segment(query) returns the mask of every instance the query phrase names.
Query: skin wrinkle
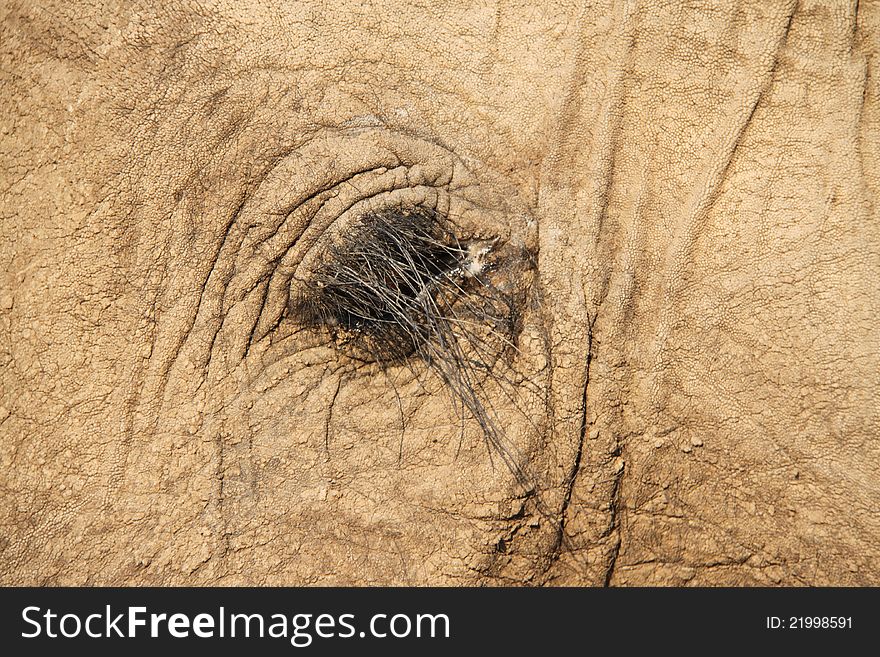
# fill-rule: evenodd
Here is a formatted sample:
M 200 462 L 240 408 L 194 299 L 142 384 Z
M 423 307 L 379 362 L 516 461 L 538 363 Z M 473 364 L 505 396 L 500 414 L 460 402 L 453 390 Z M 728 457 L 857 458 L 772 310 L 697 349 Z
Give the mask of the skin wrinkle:
M 65 5 L 43 0 L 0 8 L 0 190 L 0 579 L 3 583 L 98 584 L 877 584 L 878 376 L 877 143 L 877 3 L 851 3 L 841 11 L 824 2 L 577 3 L 407 6 L 378 3 L 329 11 L 321 3 L 208 3 Z M 474 423 L 461 423 L 438 381 L 402 373 L 390 381 L 366 368 L 345 375 L 333 347 L 280 320 L 296 225 L 277 231 L 299 198 L 332 223 L 340 207 L 355 221 L 364 206 L 322 197 L 320 179 L 342 179 L 381 160 L 431 172 L 405 177 L 401 190 L 449 174 L 436 199 L 463 229 L 524 243 L 537 230 L 537 287 L 524 319 L 511 378 L 525 377 L 517 397 L 489 389 L 505 430 L 534 472 L 553 522 L 545 521 L 503 468 L 491 466 Z M 371 133 L 377 139 L 320 141 L 327 135 Z M 274 166 L 279 184 L 258 185 Z M 222 236 L 237 211 L 241 226 Z M 271 252 L 257 247 L 277 233 Z
M 780 35 L 775 39 L 772 57 L 766 58 L 760 54 L 754 58 L 760 62 L 767 58 L 770 62 L 769 70 L 763 71 L 745 93 L 736 93 L 737 104 L 741 106 L 744 98 L 747 102 L 743 108 L 735 108 L 734 118 L 723 123 L 726 130 L 730 131 L 729 141 L 723 141 L 727 135 L 723 132 L 720 147 L 712 148 L 718 155 L 707 169 L 705 179 L 698 181 L 694 188 L 694 195 L 687 205 L 691 210 L 687 216 L 682 216 L 680 225 L 675 228 L 663 270 L 667 278 L 665 297 L 656 331 L 657 339 L 653 349 L 657 375 L 662 377 L 666 337 L 669 331 L 669 325 L 674 322 L 675 299 L 681 296 L 682 264 L 688 262 L 690 252 L 693 248 L 698 228 L 709 211 L 745 133 L 753 119 L 755 112 L 774 77 L 780 52 L 785 45 L 796 9 L 796 2 L 791 2 L 784 13 L 777 19 Z M 652 400 L 655 406 L 662 406 L 662 400 Z M 659 381 L 654 388 L 661 389 L 663 384 Z
M 602 259 L 600 236 L 607 211 L 608 197 L 606 191 L 614 177 L 614 160 L 625 67 L 614 67 L 607 72 L 609 80 L 601 82 L 602 99 L 588 101 L 596 81 L 583 77 L 582 71 L 595 71 L 589 48 L 596 36 L 586 26 L 592 17 L 582 15 L 585 27 L 560 122 L 562 138 L 546 169 L 547 181 L 541 184 L 544 220 L 541 231 L 549 237 L 542 245 L 542 252 L 557 253 L 560 232 L 566 242 L 574 241 L 559 259 L 540 268 L 547 275 L 546 288 L 566 290 L 570 309 L 556 318 L 563 325 L 555 331 L 554 366 L 564 381 L 575 371 L 583 370 L 579 407 L 573 408 L 576 398 L 561 385 L 552 386 L 557 396 L 553 413 L 558 418 L 557 427 L 565 427 L 574 447 L 573 464 L 577 464 L 566 479 L 561 505 L 563 534 L 559 540 L 571 543 L 567 551 L 559 553 L 545 575 L 548 582 L 556 582 L 568 570 L 580 581 L 597 585 L 605 582 L 616 558 L 618 538 L 612 535 L 614 513 L 600 511 L 587 529 L 579 526 L 578 497 L 575 487 L 579 485 L 604 491 L 596 497 L 613 500 L 618 478 L 624 471 L 610 472 L 608 455 L 620 452 L 615 433 L 596 429 L 591 392 L 588 388 L 594 345 L 591 333 L 602 300 L 607 293 L 607 273 L 591 264 Z M 628 60 L 635 28 L 632 2 L 618 5 L 599 37 L 614 53 L 608 61 Z M 582 156 L 589 143 L 577 139 L 591 124 L 583 120 L 584 113 L 600 116 L 593 129 L 597 146 Z M 556 277 L 568 278 L 570 271 L 578 272 L 577 282 L 570 287 Z M 602 441 L 585 446 L 588 435 L 602 437 Z M 585 162 L 580 167 L 570 167 L 571 162 Z M 558 180 L 565 175 L 578 178 L 572 180 Z M 593 194 L 583 194 L 582 189 L 591 189 Z M 563 230 L 555 226 L 556 222 L 563 223 Z

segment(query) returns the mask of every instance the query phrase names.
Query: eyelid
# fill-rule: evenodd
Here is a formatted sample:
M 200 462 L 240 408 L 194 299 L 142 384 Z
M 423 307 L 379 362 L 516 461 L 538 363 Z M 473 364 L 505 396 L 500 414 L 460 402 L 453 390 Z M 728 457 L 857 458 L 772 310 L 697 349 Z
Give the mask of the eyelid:
M 440 187 L 450 184 L 456 174 L 452 156 L 447 151 L 431 145 L 412 144 L 410 140 L 386 131 L 370 130 L 336 132 L 311 141 L 276 164 L 241 210 L 233 226 L 240 240 L 235 257 L 236 275 L 226 292 L 226 308 L 237 302 L 266 276 L 293 249 L 302 250 L 302 246 L 321 235 L 348 207 L 369 197 L 391 189 L 400 189 L 420 185 Z
M 218 259 L 218 279 L 210 284 L 218 286 L 221 303 L 208 308 L 202 321 L 217 328 L 207 347 L 212 352 L 214 344 L 225 345 L 220 366 L 229 369 L 246 357 L 282 320 L 289 298 L 290 284 L 299 269 L 309 269 L 309 253 L 321 239 L 331 239 L 362 211 L 388 203 L 423 204 L 435 207 L 459 224 L 479 226 L 485 234 L 507 239 L 512 233 L 524 235 L 525 226 L 535 226 L 527 209 L 514 203 L 517 196 L 473 162 L 466 162 L 445 148 L 424 140 L 381 129 L 333 130 L 280 158 L 237 212 Z
M 402 193 L 420 186 L 423 199 L 427 190 L 466 186 L 472 177 L 453 155 L 440 147 L 383 129 L 334 131 L 313 140 L 279 160 L 239 209 L 227 233 L 204 297 L 220 299 L 219 303 L 200 305 L 196 322 L 213 336 L 207 343 L 206 361 L 214 368 L 214 345 L 225 345 L 216 367 L 228 369 L 247 356 L 253 344 L 261 340 L 280 321 L 288 300 L 288 286 L 298 263 L 309 247 L 353 207 L 388 194 L 390 188 Z

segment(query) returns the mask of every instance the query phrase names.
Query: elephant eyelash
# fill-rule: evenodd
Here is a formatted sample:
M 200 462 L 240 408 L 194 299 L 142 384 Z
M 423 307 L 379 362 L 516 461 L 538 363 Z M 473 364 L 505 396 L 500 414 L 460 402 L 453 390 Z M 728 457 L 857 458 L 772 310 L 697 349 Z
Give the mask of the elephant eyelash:
M 420 208 L 415 210 L 396 209 L 370 213 L 348 234 L 328 248 L 321 258 L 323 264 L 310 273 L 307 287 L 290 302 L 294 314 L 307 326 L 327 328 L 339 347 L 355 358 L 388 366 L 402 363 L 415 354 L 430 353 L 440 345 L 448 345 L 452 325 L 464 321 L 464 316 L 457 307 L 471 293 L 493 291 L 482 276 L 492 267 L 485 259 L 494 245 L 489 240 L 459 240 L 452 232 L 443 230 L 435 212 Z M 466 306 L 471 321 L 499 324 L 509 319 L 511 307 L 498 308 L 496 303 L 477 307 L 471 303 Z
M 520 319 L 516 296 L 491 282 L 497 267 L 498 239 L 459 238 L 447 217 L 427 207 L 391 207 L 366 214 L 345 234 L 327 246 L 300 290 L 290 298 L 289 312 L 301 325 L 328 332 L 338 350 L 357 361 L 375 363 L 382 369 L 422 362 L 441 379 L 457 404 L 477 421 L 488 444 L 523 485 L 529 480 L 508 447 L 484 394 L 486 379 L 498 382 L 504 376 L 496 366 L 504 354 L 514 350 Z

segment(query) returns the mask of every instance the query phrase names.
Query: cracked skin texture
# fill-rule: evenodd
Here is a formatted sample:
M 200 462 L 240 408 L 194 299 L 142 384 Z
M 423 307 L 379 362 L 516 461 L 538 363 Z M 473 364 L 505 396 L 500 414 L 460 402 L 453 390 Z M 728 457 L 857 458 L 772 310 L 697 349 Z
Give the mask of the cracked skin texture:
M 222 2 L 118 3 L 6 2 L 1 9 L 0 180 L 0 583 L 9 584 L 880 585 L 880 330 L 880 221 L 880 2 L 759 2 L 561 3 L 413 4 Z M 352 204 L 386 198 L 436 202 L 472 229 L 523 241 L 538 257 L 513 367 L 526 378 L 515 409 L 502 389 L 486 388 L 507 435 L 534 477 L 535 491 L 524 490 L 487 452 L 470 420 L 462 428 L 438 381 L 347 369 L 332 346 L 277 324 L 284 287 L 316 221 L 334 225 Z

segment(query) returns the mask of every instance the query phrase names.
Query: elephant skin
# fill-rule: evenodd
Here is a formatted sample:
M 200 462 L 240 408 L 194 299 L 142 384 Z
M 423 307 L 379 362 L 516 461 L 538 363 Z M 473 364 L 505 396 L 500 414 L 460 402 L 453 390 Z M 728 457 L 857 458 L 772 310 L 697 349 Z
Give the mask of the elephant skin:
M 516 3 L 85 2 L 4 2 L 2 14 L 0 281 L 0 582 L 9 585 L 481 585 L 880 585 L 880 69 L 880 3 L 831 1 Z M 289 310 L 289 291 L 326 258 L 318 245 L 344 237 L 360 216 L 387 206 L 431 206 L 465 234 L 495 240 L 498 282 L 518 300 L 515 342 L 475 384 L 504 440 L 500 451 L 443 380 L 417 363 L 356 363 L 325 332 L 298 325 Z

